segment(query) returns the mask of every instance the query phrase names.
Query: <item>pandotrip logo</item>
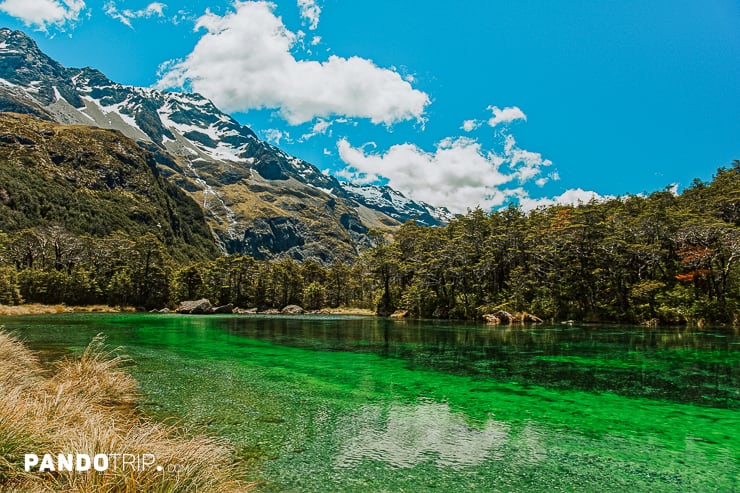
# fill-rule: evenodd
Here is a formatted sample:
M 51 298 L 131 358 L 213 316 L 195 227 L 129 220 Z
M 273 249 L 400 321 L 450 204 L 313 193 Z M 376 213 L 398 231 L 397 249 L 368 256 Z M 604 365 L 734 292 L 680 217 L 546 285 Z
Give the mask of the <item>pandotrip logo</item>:
M 92 455 L 86 454 L 45 454 L 41 455 L 29 453 L 24 455 L 24 471 L 29 472 L 89 472 L 94 471 L 103 473 L 108 472 L 143 472 L 153 470 L 165 473 L 180 473 L 187 470 L 187 466 L 180 464 L 157 464 L 156 455 L 147 453 L 141 454 L 120 453 L 98 454 Z

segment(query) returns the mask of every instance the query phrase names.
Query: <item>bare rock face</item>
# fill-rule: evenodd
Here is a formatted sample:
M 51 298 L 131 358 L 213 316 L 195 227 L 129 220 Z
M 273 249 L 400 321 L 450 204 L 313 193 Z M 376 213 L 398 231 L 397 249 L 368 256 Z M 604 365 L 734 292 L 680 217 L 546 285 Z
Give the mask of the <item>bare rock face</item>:
M 301 307 L 297 305 L 288 305 L 281 310 L 281 313 L 286 314 L 300 314 L 304 313 L 304 309 Z
M 177 313 L 188 314 L 210 314 L 214 313 L 214 309 L 209 300 L 207 299 L 202 299 L 198 300 L 190 300 L 181 302 L 179 306 L 176 310 Z

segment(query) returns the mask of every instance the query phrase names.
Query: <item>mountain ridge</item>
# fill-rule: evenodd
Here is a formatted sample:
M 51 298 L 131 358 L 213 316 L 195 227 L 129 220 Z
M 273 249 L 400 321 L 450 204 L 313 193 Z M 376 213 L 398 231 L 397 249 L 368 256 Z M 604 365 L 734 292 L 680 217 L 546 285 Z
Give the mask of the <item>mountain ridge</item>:
M 431 227 L 446 222 L 451 216 L 448 211 L 412 201 L 386 187 L 381 194 L 374 188 L 343 184 L 314 166 L 259 139 L 253 131 L 216 108 L 211 101 L 196 93 L 176 93 L 115 83 L 95 68 L 65 68 L 42 52 L 31 38 L 19 31 L 0 29 L 0 109 L 18 110 L 61 123 L 114 128 L 152 152 L 161 173 L 196 200 L 203 209 L 218 245 L 226 253 L 246 253 L 259 258 L 286 256 L 301 260 L 310 258 L 325 263 L 336 259 L 349 260 L 372 241 L 367 233 L 372 229 L 393 229 L 409 219 Z

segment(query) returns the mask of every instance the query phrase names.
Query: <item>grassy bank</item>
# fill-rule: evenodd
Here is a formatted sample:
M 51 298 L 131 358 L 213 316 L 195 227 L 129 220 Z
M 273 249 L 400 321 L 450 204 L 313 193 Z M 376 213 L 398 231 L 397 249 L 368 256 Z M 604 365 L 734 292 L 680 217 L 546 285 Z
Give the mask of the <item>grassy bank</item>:
M 177 428 L 147 421 L 137 410 L 137 382 L 120 367 L 127 360 L 116 351 L 106 350 L 102 336 L 95 337 L 82 356 L 58 362 L 52 370 L 45 370 L 34 353 L 11 335 L 0 332 L 0 471 L 0 491 L 15 491 L 110 492 L 247 491 L 250 486 L 235 479 L 238 475 L 232 451 L 224 441 L 203 436 L 187 436 Z M 58 454 L 87 455 L 91 457 L 104 453 L 113 459 L 105 471 L 62 471 L 57 464 Z M 25 454 L 50 454 L 56 467 L 40 472 L 38 465 L 26 471 L 24 466 Z M 124 465 L 121 458 L 110 454 L 128 454 L 135 462 Z
M 131 307 L 125 307 L 123 308 L 104 305 L 69 306 L 61 304 L 52 305 L 33 303 L 28 304 L 12 305 L 4 305 L 0 304 L 0 316 L 13 316 L 62 313 L 115 313 L 125 311 L 136 311 Z

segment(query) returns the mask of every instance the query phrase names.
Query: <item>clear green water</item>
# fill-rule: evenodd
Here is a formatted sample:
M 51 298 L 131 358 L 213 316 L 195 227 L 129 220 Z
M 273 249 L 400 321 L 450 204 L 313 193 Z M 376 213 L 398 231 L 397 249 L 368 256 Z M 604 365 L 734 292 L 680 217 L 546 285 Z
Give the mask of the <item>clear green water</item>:
M 81 349 L 98 331 L 106 334 L 111 345 L 123 345 L 136 362 L 131 369 L 142 385 L 145 410 L 159 417 L 174 417 L 230 438 L 244 460 L 247 477 L 261 480 L 262 491 L 396 491 L 421 492 L 571 491 L 740 492 L 740 335 L 730 329 L 700 332 L 683 329 L 648 329 L 637 327 L 541 327 L 514 329 L 432 322 L 399 322 L 355 317 L 269 317 L 81 314 L 6 318 L 0 321 L 50 358 Z

